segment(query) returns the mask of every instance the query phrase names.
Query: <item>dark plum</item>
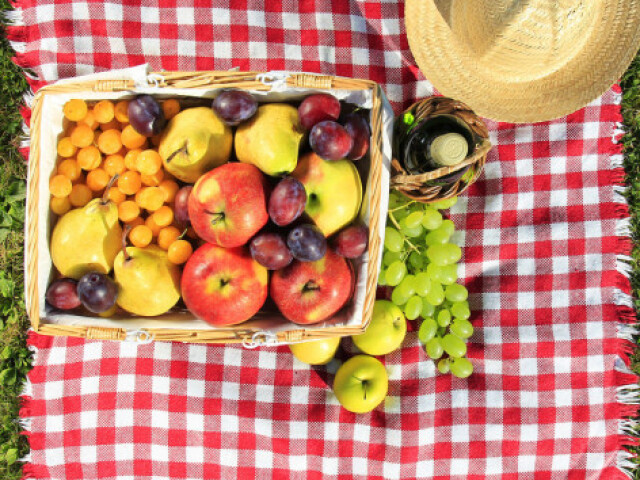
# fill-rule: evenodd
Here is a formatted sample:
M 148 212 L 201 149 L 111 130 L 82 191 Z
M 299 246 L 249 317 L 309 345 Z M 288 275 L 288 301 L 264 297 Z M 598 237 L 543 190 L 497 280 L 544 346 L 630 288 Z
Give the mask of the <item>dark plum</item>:
M 353 140 L 351 136 L 343 126 L 333 121 L 324 121 L 317 124 L 312 128 L 309 136 L 310 146 L 315 153 L 326 160 L 339 160 L 345 158 L 351 150 L 353 145 Z
M 90 311 L 94 313 L 101 313 L 106 311 L 114 306 L 117 298 L 118 288 L 114 281 L 106 275 L 96 272 L 89 272 L 79 279 L 77 288 L 78 296 L 83 305 Z
M 63 310 L 68 310 L 76 308 L 82 304 L 77 294 L 77 281 L 70 278 L 61 278 L 51 283 L 46 292 L 46 301 L 55 308 Z
M 338 254 L 346 258 L 357 258 L 365 252 L 368 242 L 368 229 L 366 226 L 358 225 L 351 225 L 340 231 L 333 239 L 332 244 L 337 254 Z
M 174 216 L 177 221 L 184 224 L 188 223 L 190 219 L 188 209 L 188 202 L 189 196 L 194 186 L 189 185 L 183 187 L 179 189 L 175 196 L 174 201 Z
M 136 131 L 142 135 L 149 137 L 159 134 L 163 129 L 166 123 L 163 111 L 159 104 L 152 96 L 144 94 L 137 97 L 129 102 L 128 111 L 129 120 L 131 125 Z
M 293 257 L 287 246 L 283 237 L 279 234 L 266 232 L 267 233 L 261 233 L 255 236 L 250 243 L 250 252 L 253 258 L 260 264 L 270 270 L 278 270 L 283 268 L 290 264 L 293 259 Z
M 257 112 L 258 104 L 251 94 L 243 90 L 233 89 L 229 89 L 221 92 L 214 100 L 212 104 L 212 108 L 217 114 L 227 125 L 232 126 L 238 125 L 241 122 L 249 119 Z
M 287 245 L 294 258 L 301 261 L 310 262 L 319 260 L 325 256 L 327 248 L 327 241 L 320 229 L 314 225 L 308 224 L 303 224 L 292 229 L 289 233 L 287 239 Z
M 304 99 L 298 108 L 298 115 L 300 123 L 306 130 L 310 130 L 313 126 L 322 121 L 329 120 L 337 120 L 340 114 L 341 105 L 338 99 L 331 95 L 322 93 L 320 94 L 314 94 L 309 96 Z
M 350 160 L 358 160 L 366 154 L 369 148 L 370 138 L 371 135 L 369 126 L 367 121 L 363 116 L 356 113 L 353 113 L 347 116 L 343 125 L 346 131 L 349 133 L 353 140 L 353 145 L 347 156 Z
M 304 186 L 300 181 L 293 177 L 285 177 L 274 188 L 269 198 L 268 207 L 268 212 L 271 219 L 276 225 L 281 226 L 288 225 L 301 216 L 305 209 L 307 198 Z

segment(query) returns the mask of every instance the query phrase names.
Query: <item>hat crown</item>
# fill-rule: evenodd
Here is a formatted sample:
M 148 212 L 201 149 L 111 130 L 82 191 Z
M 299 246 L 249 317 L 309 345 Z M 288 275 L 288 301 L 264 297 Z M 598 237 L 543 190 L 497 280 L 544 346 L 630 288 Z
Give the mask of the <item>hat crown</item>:
M 478 74 L 485 70 L 492 74 L 504 75 L 512 81 L 528 81 L 545 76 L 561 67 L 582 50 L 597 19 L 601 2 L 594 0 L 471 0 L 435 0 L 435 4 L 443 19 L 449 27 L 459 49 L 477 65 Z

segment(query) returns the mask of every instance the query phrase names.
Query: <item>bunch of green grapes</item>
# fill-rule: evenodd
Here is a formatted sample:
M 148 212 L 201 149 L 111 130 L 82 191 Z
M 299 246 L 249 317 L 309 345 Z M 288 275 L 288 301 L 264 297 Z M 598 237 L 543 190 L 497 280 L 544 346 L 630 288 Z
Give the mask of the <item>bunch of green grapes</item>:
M 418 334 L 419 341 L 424 344 L 427 355 L 437 362 L 438 370 L 442 373 L 450 372 L 457 377 L 466 378 L 473 372 L 473 364 L 465 357 L 467 350 L 466 341 L 473 333 L 473 326 L 468 320 L 470 316 L 467 288 L 458 283 L 457 264 L 461 257 L 461 247 L 449 241 L 456 228 L 451 220 L 443 218 L 441 210 L 449 208 L 456 203 L 457 197 L 428 204 L 413 201 L 398 192 L 391 192 L 381 271 L 378 280 L 378 285 L 393 287 L 390 300 L 403 310 L 408 321 L 419 317 L 423 319 Z

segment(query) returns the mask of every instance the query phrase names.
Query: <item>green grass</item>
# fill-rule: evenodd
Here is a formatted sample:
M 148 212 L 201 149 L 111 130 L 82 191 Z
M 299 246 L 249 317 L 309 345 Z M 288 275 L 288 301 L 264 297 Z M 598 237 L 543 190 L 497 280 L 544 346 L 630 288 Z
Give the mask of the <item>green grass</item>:
M 26 172 L 25 162 L 17 150 L 18 137 L 22 134 L 21 125 L 22 119 L 18 111 L 27 84 L 20 69 L 11 62 L 12 52 L 3 34 L 0 39 L 0 69 L 3 73 L 0 86 L 0 315 L 0 478 L 8 480 L 21 479 L 23 466 L 17 460 L 29 451 L 27 438 L 20 434 L 21 428 L 18 422 L 20 403 L 19 395 L 31 362 L 31 356 L 25 342 L 28 323 L 24 308 L 23 295 L 23 251 L 24 199 Z M 6 10 L 8 6 L 7 0 L 0 0 L 0 10 Z
M 631 215 L 631 228 L 633 240 L 635 245 L 632 253 L 633 265 L 631 276 L 631 284 L 635 302 L 636 311 L 640 311 L 640 251 L 638 239 L 640 239 L 640 52 L 628 69 L 623 78 L 621 84 L 623 91 L 622 111 L 626 132 L 622 140 L 624 147 L 625 159 L 626 182 L 629 187 L 627 195 L 627 199 Z M 640 375 L 640 349 L 636 349 L 632 359 L 632 369 Z M 637 466 L 634 472 L 634 479 L 640 480 L 640 460 L 636 459 Z M 636 448 L 636 453 L 640 455 L 640 448 Z M 635 433 L 640 438 L 640 430 Z
M 21 118 L 18 112 L 27 85 L 20 70 L 11 62 L 12 52 L 4 36 L 0 34 L 0 69 L 3 75 L 0 85 L 0 478 L 4 480 L 19 480 L 22 475 L 22 466 L 17 460 L 28 452 L 28 443 L 26 438 L 20 434 L 21 429 L 18 423 L 19 395 L 31 362 L 30 352 L 26 347 L 26 332 L 29 324 L 24 309 L 23 294 L 23 258 L 24 196 L 26 173 L 26 165 L 17 150 L 18 137 L 21 133 Z M 623 96 L 623 115 L 627 132 L 623 139 L 625 150 L 625 167 L 630 188 L 627 196 L 632 217 L 631 222 L 634 242 L 640 237 L 640 53 L 622 78 Z M 636 299 L 640 299 L 640 248 L 635 248 L 632 254 L 633 259 L 632 288 Z M 636 352 L 632 360 L 633 369 L 640 375 L 640 353 Z M 10 7 L 6 0 L 0 0 L 0 12 Z M 634 478 L 640 480 L 640 468 L 636 468 Z M 640 300 L 636 300 L 636 308 L 640 310 Z

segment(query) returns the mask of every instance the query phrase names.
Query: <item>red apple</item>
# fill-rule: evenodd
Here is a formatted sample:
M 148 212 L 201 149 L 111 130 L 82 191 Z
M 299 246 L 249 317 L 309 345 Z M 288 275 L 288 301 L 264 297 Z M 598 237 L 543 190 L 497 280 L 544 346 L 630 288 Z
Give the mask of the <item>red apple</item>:
M 199 178 L 189 196 L 188 207 L 190 221 L 198 236 L 206 241 L 222 247 L 235 247 L 246 244 L 268 221 L 267 202 L 267 180 L 258 168 L 250 164 L 236 163 L 227 163 L 211 170 Z
M 353 270 L 349 262 L 328 248 L 326 254 L 321 260 L 313 262 L 302 262 L 295 260 L 285 268 L 274 272 L 271 281 L 270 289 L 271 297 L 283 315 L 291 321 L 300 324 L 310 324 L 320 322 L 329 318 L 342 308 L 352 296 L 354 287 L 354 275 Z
M 256 262 L 245 247 L 224 248 L 211 244 L 204 244 L 194 252 L 185 265 L 182 276 L 181 285 L 183 299 L 188 309 L 198 317 L 215 326 L 224 326 L 237 324 L 245 321 L 254 316 L 266 301 L 268 290 L 268 276 L 267 269 Z

